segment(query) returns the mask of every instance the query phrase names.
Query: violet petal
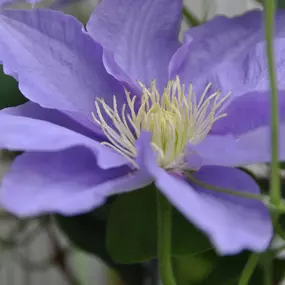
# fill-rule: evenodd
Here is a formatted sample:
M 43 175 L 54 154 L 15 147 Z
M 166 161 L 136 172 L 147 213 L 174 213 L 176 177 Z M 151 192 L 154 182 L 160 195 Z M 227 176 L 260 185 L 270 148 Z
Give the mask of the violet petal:
M 163 171 L 156 172 L 156 185 L 177 208 L 193 223 L 207 234 L 219 253 L 224 254 L 235 254 L 246 249 L 260 252 L 266 250 L 270 242 L 273 232 L 270 216 L 268 211 L 265 206 L 260 202 L 255 200 L 208 190 L 180 179 Z M 238 169 L 221 167 L 204 167 L 192 176 L 206 184 L 247 193 L 259 193 L 259 187 L 251 177 Z
M 83 30 L 83 25 L 73 17 L 54 10 L 34 9 L 32 10 L 5 10 L 0 13 L 0 61 L 4 66 L 4 72 L 15 77 L 19 82 L 19 88 L 26 97 L 44 107 L 76 112 L 80 111 L 89 117 L 95 109 L 95 97 L 105 97 L 108 104 L 112 98 L 112 95 L 116 95 L 118 101 L 125 100 L 125 95 L 121 86 L 113 77 L 107 74 L 102 62 L 102 47 L 91 39 Z
M 232 97 L 232 101 L 229 97 L 229 102 L 221 111 L 221 113 L 225 113 L 226 117 L 222 118 L 215 122 L 211 130 L 211 134 L 226 135 L 231 134 L 237 137 L 254 130 L 260 127 L 269 127 L 271 123 L 271 110 L 270 95 L 269 91 L 263 91 L 261 92 L 249 92 L 243 96 Z M 280 115 L 279 120 L 282 125 L 285 121 L 285 91 L 281 90 L 279 93 L 279 113 Z
M 236 166 L 258 163 L 265 163 L 271 161 L 271 137 L 270 130 L 271 120 L 270 115 L 271 111 L 270 106 L 270 97 L 268 92 L 253 92 L 242 96 L 234 97 L 225 108 L 221 111 L 227 114 L 227 116 L 218 120 L 214 125 L 210 133 L 202 142 L 197 145 L 189 145 L 189 151 L 195 150 L 196 156 L 198 155 L 202 161 L 201 165 L 213 165 Z M 283 111 L 285 107 L 285 92 L 280 90 L 279 95 L 280 123 L 279 136 L 279 160 L 285 160 L 285 137 L 284 133 L 285 127 L 285 116 Z M 191 162 L 191 152 L 188 159 Z
M 168 79 L 168 65 L 172 56 L 179 46 L 178 35 L 180 27 L 181 15 L 181 1 L 163 0 L 103 0 L 94 11 L 87 25 L 87 29 L 93 38 L 103 46 L 106 54 L 105 61 L 106 67 L 110 73 L 119 79 L 129 77 L 130 81 L 134 83 L 138 80 L 147 85 L 156 78 L 159 89 L 163 88 Z
M 149 183 L 149 178 L 142 175 L 142 172 L 129 173 L 131 170 L 127 167 L 113 168 L 105 171 L 97 166 L 96 159 L 88 149 L 80 147 L 76 147 L 67 150 L 49 153 L 40 153 L 36 152 L 23 154 L 17 158 L 3 180 L 1 190 L 1 196 L 2 207 L 16 215 L 23 217 L 55 212 L 67 215 L 73 215 L 83 213 L 91 210 L 103 204 L 108 196 L 132 190 L 143 187 Z
M 191 145 L 189 147 L 192 152 L 193 148 L 196 152 L 196 156 L 198 155 L 202 161 L 201 165 L 213 165 L 234 166 L 238 166 L 261 163 L 267 163 L 271 161 L 271 138 L 270 127 L 266 126 L 265 127 L 261 127 L 237 137 L 230 134 L 226 135 L 208 135 L 202 142 L 195 146 Z M 279 129 L 279 160 L 285 160 L 285 127 L 283 124 Z M 191 162 L 191 153 L 188 159 Z
M 12 150 L 37 151 L 45 151 L 47 152 L 61 150 L 80 145 L 88 148 L 96 154 L 98 161 L 98 165 L 103 168 L 117 167 L 129 163 L 125 158 L 108 147 L 101 144 L 101 143 L 81 134 L 61 126 L 47 121 L 8 114 L 2 112 L 0 115 L 0 148 Z
M 266 249 L 269 244 L 273 231 L 270 217 L 267 208 L 259 201 L 238 196 L 230 195 L 206 189 L 203 189 L 195 184 L 187 182 L 182 175 L 174 173 L 169 173 L 157 166 L 150 142 L 151 137 L 149 133 L 143 133 L 137 143 L 139 151 L 139 157 L 138 162 L 143 169 L 148 172 L 154 179 L 157 187 L 168 199 L 187 218 L 208 235 L 219 253 L 224 254 L 235 254 L 243 250 L 247 249 L 255 251 L 262 251 Z M 229 189 L 235 191 L 258 194 L 260 193 L 259 187 L 253 179 L 247 174 L 238 169 L 223 167 L 209 166 L 207 167 L 202 167 L 199 171 L 192 174 L 197 180 L 210 185 Z
M 90 120 L 80 112 L 70 112 L 44 108 L 37 104 L 30 101 L 22 105 L 7 108 L 0 111 L 0 114 L 4 114 L 16 116 L 25 117 L 46 121 L 50 122 L 57 125 L 61 126 L 89 137 L 98 140 L 104 138 L 101 128 L 96 124 Z
M 269 90 L 268 81 L 268 72 L 266 54 L 266 44 L 264 38 L 262 11 L 252 11 L 240 16 L 229 18 L 220 15 L 198 27 L 189 30 L 185 36 L 185 42 L 172 58 L 170 65 L 170 73 L 172 78 L 178 74 L 185 84 L 192 82 L 194 86 L 194 90 L 199 97 L 208 82 L 212 82 L 212 92 L 221 91 L 223 95 L 232 90 L 232 97 L 252 92 Z M 284 62 L 284 44 L 285 40 L 284 35 L 284 10 L 280 10 L 276 13 L 275 34 L 275 54 L 278 85 L 280 89 L 285 89 L 284 73 L 285 75 Z

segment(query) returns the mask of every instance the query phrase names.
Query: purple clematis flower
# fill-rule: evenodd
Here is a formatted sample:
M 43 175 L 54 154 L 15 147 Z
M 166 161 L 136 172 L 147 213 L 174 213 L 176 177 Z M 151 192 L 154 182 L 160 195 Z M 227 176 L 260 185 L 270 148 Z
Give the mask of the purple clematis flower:
M 269 91 L 261 12 L 254 11 L 237 18 L 217 17 L 211 21 L 187 32 L 183 43 L 178 42 L 181 14 L 181 1 L 165 0 L 104 0 L 93 13 L 87 25 L 87 32 L 75 18 L 53 10 L 3 11 L 0 15 L 0 60 L 3 64 L 5 72 L 15 77 L 19 82 L 19 89 L 31 101 L 21 106 L 5 109 L 0 112 L 0 147 L 12 150 L 23 150 L 27 152 L 17 157 L 2 183 L 2 204 L 5 209 L 20 216 L 30 216 L 50 212 L 73 215 L 89 211 L 103 204 L 108 196 L 141 188 L 153 182 L 175 207 L 200 229 L 207 233 L 219 253 L 232 254 L 245 249 L 261 251 L 267 247 L 272 236 L 272 227 L 268 211 L 262 203 L 256 200 L 226 194 L 203 188 L 187 179 L 185 173 L 204 183 L 246 193 L 259 193 L 259 187 L 249 175 L 233 167 L 270 161 L 270 124 Z M 276 19 L 276 53 L 280 94 L 280 109 L 285 108 L 284 79 L 284 12 L 279 12 Z M 285 114 L 281 111 L 280 140 L 280 156 L 284 159 Z

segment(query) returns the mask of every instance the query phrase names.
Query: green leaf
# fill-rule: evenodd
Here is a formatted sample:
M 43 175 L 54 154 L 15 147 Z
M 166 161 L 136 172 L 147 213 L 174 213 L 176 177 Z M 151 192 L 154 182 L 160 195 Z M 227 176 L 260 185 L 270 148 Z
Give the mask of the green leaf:
M 173 216 L 173 225 L 172 240 L 173 244 L 172 245 L 173 249 L 172 253 L 174 256 L 193 255 L 199 254 L 203 252 L 213 250 L 212 246 L 207 237 L 184 218 L 184 216 L 174 209 Z
M 107 238 L 106 243 L 108 251 L 111 256 L 116 262 L 125 263 L 130 263 L 144 261 L 156 257 L 156 189 L 152 186 L 147 187 L 149 188 L 142 189 L 129 193 L 118 196 L 118 197 L 111 207 L 108 219 L 107 230 Z
M 249 257 L 249 252 L 244 252 L 234 256 L 216 256 L 215 265 L 214 269 L 207 277 L 203 282 L 197 284 L 206 285 L 217 285 L 215 284 L 224 285 L 237 285 L 240 278 L 245 265 Z M 256 285 L 262 284 L 262 273 L 260 268 L 256 268 L 250 280 L 249 284 Z
M 272 267 L 273 267 L 273 276 L 275 284 L 279 284 L 282 282 L 280 281 L 284 281 L 285 271 L 285 260 L 275 259 L 274 259 Z
M 197 284 L 201 284 L 214 269 L 215 267 L 216 256 L 212 250 L 211 252 L 207 252 L 202 254 L 193 255 L 174 258 L 173 262 L 173 266 L 175 277 L 177 284 L 182 285 Z
M 14 106 L 25 103 L 27 100 L 21 93 L 18 88 L 18 84 L 16 80 L 11 77 L 4 74 L 3 72 L 2 65 L 0 68 L 0 109 L 2 109 L 8 107 Z
M 104 214 L 108 211 L 108 205 L 106 205 L 90 213 L 71 217 L 67 217 L 59 215 L 55 216 L 56 221 L 59 226 L 73 244 L 82 250 L 95 255 L 103 260 L 108 265 L 116 270 L 120 275 L 127 285 L 142 285 L 145 275 L 145 270 L 143 266 L 139 264 L 126 265 L 116 264 L 110 257 L 106 250 L 105 244 L 106 234 L 106 224 L 103 218 Z
M 277 0 L 277 7 L 283 9 L 285 8 L 285 1 L 283 0 Z
M 210 251 L 198 255 L 190 256 L 185 256 L 174 259 L 173 264 L 177 284 L 182 285 L 237 285 L 245 265 L 249 259 L 250 252 L 245 252 L 232 256 L 219 256 L 212 251 Z M 268 257 L 268 253 L 261 254 L 260 263 L 253 272 L 248 285 L 259 285 L 264 283 L 263 263 Z M 273 284 L 279 284 L 285 272 L 285 261 L 274 259 L 272 265 Z M 271 259 L 270 254 L 269 257 Z
M 152 185 L 149 187 L 125 194 L 119 196 L 111 206 L 108 218 L 107 235 L 107 248 L 110 255 L 116 262 L 125 264 L 144 261 L 156 257 L 157 229 L 156 198 L 156 188 Z M 211 246 L 207 238 L 184 218 L 179 212 L 174 209 L 173 213 L 172 250 L 172 254 L 176 256 L 195 254 L 211 249 Z
M 283 171 L 285 168 L 285 162 L 283 161 L 282 160 L 279 164 L 279 166 Z
M 104 247 L 105 237 L 105 225 L 104 221 L 97 220 L 90 214 L 80 215 L 71 217 L 67 217 L 59 215 L 56 215 L 56 221 L 60 227 L 65 233 L 72 242 L 74 244 L 79 248 L 84 251 L 95 254 L 108 262 L 109 262 L 109 257 Z
M 216 258 L 210 257 L 210 259 L 215 266 L 212 271 L 202 282 L 184 284 L 207 285 L 237 285 L 239 280 L 240 280 L 241 274 L 248 259 L 250 254 L 249 252 L 244 252 L 233 256 L 216 256 Z M 251 277 L 248 285 L 259 285 L 264 283 L 264 276 L 263 265 L 269 256 L 270 260 L 267 260 L 271 262 L 270 252 L 266 252 L 261 254 L 261 258 L 259 264 L 254 271 Z M 273 284 L 279 284 L 284 276 L 285 261 L 283 260 L 274 259 L 272 262 L 272 270 Z M 183 283 L 178 285 L 184 285 Z

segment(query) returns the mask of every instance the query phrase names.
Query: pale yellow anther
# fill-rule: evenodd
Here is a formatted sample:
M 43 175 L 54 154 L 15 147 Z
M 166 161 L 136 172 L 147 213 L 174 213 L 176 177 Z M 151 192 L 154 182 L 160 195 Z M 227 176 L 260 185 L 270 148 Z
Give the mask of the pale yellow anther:
M 100 125 L 104 133 L 109 141 L 104 143 L 126 157 L 136 167 L 138 167 L 136 163 L 137 151 L 135 144 L 140 135 L 141 131 L 146 130 L 152 132 L 152 146 L 157 155 L 157 161 L 160 166 L 166 169 L 185 170 L 185 148 L 188 143 L 197 144 L 201 142 L 207 135 L 216 121 L 227 114 L 218 112 L 223 104 L 228 98 L 230 93 L 220 98 L 220 92 L 216 92 L 209 95 L 210 82 L 206 87 L 198 102 L 190 84 L 186 95 L 185 85 L 181 83 L 178 75 L 174 81 L 169 81 L 162 94 L 159 93 L 154 80 L 149 89 L 141 83 L 142 93 L 140 105 L 137 111 L 135 105 L 137 98 L 125 90 L 127 104 L 124 104 L 120 110 L 118 109 L 116 97 L 113 97 L 113 104 L 112 108 L 105 103 L 103 99 L 97 99 L 95 103 L 97 115 L 93 114 L 94 121 Z M 112 126 L 108 125 L 104 118 L 102 111 L 112 120 Z

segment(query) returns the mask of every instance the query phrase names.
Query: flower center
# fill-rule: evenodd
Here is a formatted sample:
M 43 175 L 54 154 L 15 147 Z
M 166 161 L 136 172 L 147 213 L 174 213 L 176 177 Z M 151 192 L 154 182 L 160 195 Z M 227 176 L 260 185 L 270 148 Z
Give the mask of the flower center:
M 138 97 L 135 96 L 131 98 L 130 94 L 125 88 L 126 101 L 121 110 L 118 110 L 116 97 L 113 95 L 113 107 L 108 106 L 103 99 L 97 98 L 95 104 L 98 117 L 93 114 L 94 121 L 100 125 L 109 142 L 102 142 L 123 155 L 136 167 L 138 167 L 136 162 L 137 152 L 135 144 L 140 135 L 141 131 L 148 131 L 152 133 L 152 146 L 157 155 L 157 163 L 162 167 L 169 170 L 174 169 L 185 169 L 185 148 L 188 143 L 197 144 L 201 142 L 207 135 L 211 129 L 215 121 L 227 115 L 219 112 L 223 103 L 229 98 L 230 92 L 220 99 L 221 92 L 216 92 L 207 96 L 211 83 L 208 84 L 198 102 L 195 94 L 192 90 L 191 83 L 186 95 L 185 85 L 181 83 L 178 75 L 174 81 L 169 81 L 161 96 L 157 88 L 154 80 L 149 89 L 141 83 L 139 83 L 142 89 L 142 95 L 140 105 L 138 109 L 134 106 Z M 108 125 L 103 117 L 102 110 L 113 122 L 112 126 Z

